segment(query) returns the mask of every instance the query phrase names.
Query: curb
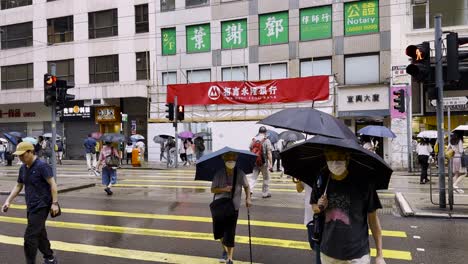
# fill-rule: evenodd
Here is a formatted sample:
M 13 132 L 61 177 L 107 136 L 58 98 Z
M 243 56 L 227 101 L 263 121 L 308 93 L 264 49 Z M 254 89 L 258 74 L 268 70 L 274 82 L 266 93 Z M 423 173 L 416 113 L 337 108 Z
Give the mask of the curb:
M 403 216 L 407 217 L 410 216 L 414 216 L 415 214 L 413 210 L 409 204 L 407 200 L 406 200 L 401 192 L 396 192 L 395 194 L 395 198 L 397 203 L 403 214 Z
M 58 193 L 64 193 L 73 191 L 83 189 L 90 188 L 96 186 L 96 184 L 94 183 L 90 184 L 88 184 L 75 186 L 67 188 L 61 189 L 58 190 Z M 0 195 L 9 195 L 10 193 L 10 191 L 6 192 L 1 190 Z M 17 195 L 20 196 L 24 196 L 24 191 Z

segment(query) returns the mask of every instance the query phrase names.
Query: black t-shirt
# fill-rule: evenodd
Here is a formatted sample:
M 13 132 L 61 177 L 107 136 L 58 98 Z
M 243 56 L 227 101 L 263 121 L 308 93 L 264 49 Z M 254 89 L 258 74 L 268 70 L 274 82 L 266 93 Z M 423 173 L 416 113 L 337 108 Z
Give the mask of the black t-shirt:
M 19 171 L 19 176 L 16 182 L 24 184 L 25 188 L 25 197 L 28 211 L 32 212 L 37 209 L 51 206 L 52 200 L 51 189 L 49 183 L 46 181 L 53 176 L 52 170 L 50 166 L 37 158 L 36 159 L 28 170 L 25 164 L 22 165 Z M 26 176 L 27 172 L 30 175 Z
M 330 257 L 342 260 L 350 260 L 360 258 L 369 253 L 369 239 L 367 215 L 382 207 L 379 198 L 375 189 L 372 185 L 364 184 L 358 180 L 359 174 L 350 174 L 344 180 L 338 181 L 330 179 L 327 192 L 328 206 L 325 211 L 325 222 L 322 236 L 321 247 L 321 252 Z M 312 194 L 311 203 L 317 203 L 317 199 Z

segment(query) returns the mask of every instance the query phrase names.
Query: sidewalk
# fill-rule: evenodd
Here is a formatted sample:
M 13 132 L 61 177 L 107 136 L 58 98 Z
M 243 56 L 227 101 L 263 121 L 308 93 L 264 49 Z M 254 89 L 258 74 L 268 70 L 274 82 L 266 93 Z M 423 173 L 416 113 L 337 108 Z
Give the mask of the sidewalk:
M 454 191 L 454 201 L 453 210 L 450 210 L 448 198 L 448 184 L 446 180 L 446 208 L 440 208 L 438 204 L 439 202 L 439 190 L 438 177 L 432 174 L 431 182 L 423 185 L 419 184 L 419 173 L 410 173 L 403 171 L 397 171 L 392 175 L 391 184 L 392 191 L 396 194 L 396 202 L 400 209 L 403 216 L 412 217 L 452 218 L 468 219 L 468 189 L 464 188 L 465 194 L 459 194 Z M 432 202 L 431 199 L 431 191 L 432 193 Z M 467 178 L 464 182 L 468 182 Z

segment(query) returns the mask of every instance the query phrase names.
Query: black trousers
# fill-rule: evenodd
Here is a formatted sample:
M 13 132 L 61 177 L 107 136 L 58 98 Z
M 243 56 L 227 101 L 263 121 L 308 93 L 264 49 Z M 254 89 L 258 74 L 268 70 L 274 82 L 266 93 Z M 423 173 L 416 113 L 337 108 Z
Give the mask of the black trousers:
M 275 165 L 276 162 L 277 171 L 280 171 L 281 163 L 281 161 L 279 151 L 273 151 L 272 154 L 272 160 L 273 164 L 272 165 L 272 170 Z
M 423 181 L 428 179 L 428 173 L 427 175 L 428 165 L 429 165 L 428 162 L 429 156 L 427 155 L 418 155 L 418 160 L 421 166 L 421 169 L 420 182 L 424 182 Z
M 50 243 L 48 239 L 45 224 L 47 218 L 49 213 L 50 208 L 44 207 L 45 208 L 38 209 L 33 212 L 28 212 L 27 215 L 28 222 L 26 230 L 24 236 L 24 250 L 27 264 L 36 264 L 36 258 L 38 248 L 45 258 L 49 259 L 53 258 L 53 252 L 51 249 Z

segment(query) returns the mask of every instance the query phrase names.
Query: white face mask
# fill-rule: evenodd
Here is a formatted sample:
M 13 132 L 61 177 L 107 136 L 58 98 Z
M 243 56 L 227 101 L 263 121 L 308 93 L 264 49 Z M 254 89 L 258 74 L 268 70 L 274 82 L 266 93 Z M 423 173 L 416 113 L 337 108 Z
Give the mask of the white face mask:
M 336 160 L 334 161 L 327 161 L 327 164 L 328 168 L 332 174 L 339 176 L 344 174 L 347 168 L 346 165 L 346 161 L 344 160 L 340 160 L 336 161 Z
M 236 161 L 227 161 L 226 160 L 225 165 L 228 169 L 234 169 L 235 165 L 236 165 Z

